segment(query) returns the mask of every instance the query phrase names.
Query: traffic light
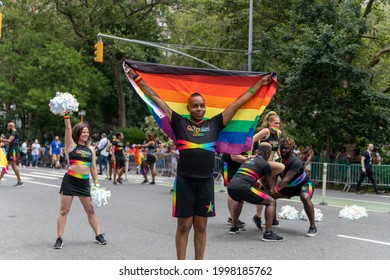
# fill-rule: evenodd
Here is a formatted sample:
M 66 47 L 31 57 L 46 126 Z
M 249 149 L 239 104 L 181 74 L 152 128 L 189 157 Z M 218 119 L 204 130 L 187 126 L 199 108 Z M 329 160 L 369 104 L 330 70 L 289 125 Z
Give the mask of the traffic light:
M 1 12 L 0 15 L 0 37 L 1 39 L 2 31 L 2 16 L 3 16 Z
M 95 54 L 94 61 L 97 62 L 103 62 L 103 42 L 97 42 L 95 45 L 95 49 L 94 56 Z

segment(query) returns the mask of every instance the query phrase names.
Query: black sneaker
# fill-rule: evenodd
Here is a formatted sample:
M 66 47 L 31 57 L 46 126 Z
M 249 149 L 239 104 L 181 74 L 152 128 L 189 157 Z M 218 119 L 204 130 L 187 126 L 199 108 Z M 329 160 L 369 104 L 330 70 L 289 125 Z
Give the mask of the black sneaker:
M 244 224 L 246 223 L 238 219 L 237 221 L 237 225 L 241 225 L 245 227 L 246 224 Z M 230 216 L 228 219 L 228 225 L 231 225 L 232 221 L 232 219 Z
M 123 183 L 122 179 L 117 179 L 116 181 L 121 184 L 123 184 Z
M 99 245 L 106 245 L 107 243 L 107 242 L 104 238 L 104 234 L 99 234 L 97 235 L 96 236 L 96 240 Z
M 272 223 L 272 227 L 279 227 L 279 220 L 273 219 Z
M 117 184 L 116 180 L 113 180 L 113 184 L 116 185 Z
M 145 180 L 140 184 L 146 184 L 148 181 L 149 180 Z
M 262 239 L 264 241 L 283 241 L 283 237 L 277 235 L 271 231 L 267 232 L 265 232 Z
M 238 234 L 240 231 L 238 227 L 238 226 L 234 227 L 231 227 L 229 231 L 229 234 L 234 235 Z
M 23 186 L 25 184 L 22 182 L 18 182 L 14 185 L 12 186 L 15 187 Z
M 63 241 L 62 238 L 57 238 L 55 243 L 54 245 L 54 249 L 62 249 L 63 245 Z
M 255 214 L 252 218 L 252 220 L 260 231 L 263 231 L 261 220 L 261 218 L 260 218 L 256 215 Z
M 315 227 L 309 227 L 309 229 L 307 233 L 306 234 L 307 237 L 313 237 L 317 235 L 317 228 Z

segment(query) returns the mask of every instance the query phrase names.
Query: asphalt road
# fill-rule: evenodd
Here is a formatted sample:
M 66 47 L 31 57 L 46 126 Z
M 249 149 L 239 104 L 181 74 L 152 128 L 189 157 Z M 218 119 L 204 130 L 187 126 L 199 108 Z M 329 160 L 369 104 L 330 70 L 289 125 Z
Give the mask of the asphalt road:
M 64 249 L 55 251 L 52 247 L 56 238 L 56 220 L 59 207 L 59 186 L 65 170 L 56 170 L 45 168 L 25 168 L 21 170 L 25 185 L 21 187 L 11 187 L 17 181 L 11 170 L 0 183 L 0 260 L 172 260 L 176 259 L 174 235 L 177 221 L 171 217 L 172 196 L 170 190 L 174 179 L 158 176 L 156 185 L 141 185 L 142 175 L 128 175 L 128 180 L 122 185 L 114 185 L 102 176 L 100 182 L 111 190 L 112 195 L 109 204 L 96 210 L 102 230 L 109 243 L 105 246 L 97 245 L 94 241 L 94 234 L 78 199 L 74 200 L 64 235 Z M 317 223 L 318 235 L 312 238 L 304 236 L 309 226 L 307 221 L 299 220 L 280 220 L 280 227 L 273 230 L 284 238 L 284 242 L 261 242 L 261 233 L 250 220 L 254 213 L 255 205 L 245 204 L 241 218 L 247 225 L 247 231 L 233 236 L 228 234 L 226 198 L 226 192 L 219 192 L 220 187 L 216 181 L 216 217 L 209 219 L 207 244 L 205 258 L 209 260 L 390 260 L 390 196 L 364 195 L 363 196 L 337 191 L 328 191 L 325 200 L 329 205 L 318 205 L 323 200 L 320 189 L 316 191 L 314 196 L 315 208 L 320 209 L 323 215 L 323 221 Z M 357 220 L 349 220 L 337 217 L 343 205 L 364 205 L 369 211 L 368 217 Z M 278 200 L 278 209 L 284 205 L 294 206 L 298 211 L 302 210 L 302 204 L 297 200 Z M 187 252 L 187 259 L 193 259 L 194 254 L 191 234 Z

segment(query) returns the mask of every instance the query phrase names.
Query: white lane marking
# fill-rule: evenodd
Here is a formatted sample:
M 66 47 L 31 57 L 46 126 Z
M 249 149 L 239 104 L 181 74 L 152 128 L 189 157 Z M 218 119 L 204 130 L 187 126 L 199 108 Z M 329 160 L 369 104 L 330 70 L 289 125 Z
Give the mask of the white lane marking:
M 4 178 L 12 178 L 16 179 L 16 176 L 13 174 L 12 174 L 6 173 L 8 174 L 5 174 Z M 29 180 L 33 180 L 33 178 L 24 176 L 22 176 L 22 181 L 26 180 L 25 179 Z
M 374 243 L 376 243 L 384 245 L 390 246 L 390 243 L 379 241 L 368 239 L 360 238 L 351 236 L 341 235 L 336 235 L 339 237 L 345 238 L 358 240 L 363 241 Z
M 34 174 L 48 176 L 52 176 L 56 177 L 61 178 L 63 177 L 65 173 L 53 173 L 49 174 L 45 172 L 38 172 L 34 171 L 29 174 Z
M 56 185 L 39 182 L 29 181 L 24 181 L 25 185 L 28 184 L 34 184 L 48 186 L 56 188 L 60 188 L 60 185 Z

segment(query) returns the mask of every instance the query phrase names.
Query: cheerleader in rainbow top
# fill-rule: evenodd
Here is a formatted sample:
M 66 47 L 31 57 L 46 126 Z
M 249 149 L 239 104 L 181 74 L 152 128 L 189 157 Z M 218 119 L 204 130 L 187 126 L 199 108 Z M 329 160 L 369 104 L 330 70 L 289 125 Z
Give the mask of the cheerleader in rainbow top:
M 64 116 L 65 128 L 65 151 L 69 159 L 70 166 L 63 178 L 60 190 L 61 198 L 59 214 L 57 220 L 57 232 L 58 236 L 54 246 L 55 249 L 61 249 L 63 245 L 63 241 L 62 237 L 65 227 L 66 222 L 74 197 L 78 196 L 87 215 L 89 223 L 95 233 L 95 237 L 98 244 L 103 245 L 107 243 L 100 231 L 99 223 L 94 211 L 91 198 L 91 188 L 89 180 L 91 173 L 94 184 L 97 184 L 98 176 L 96 166 L 96 158 L 95 151 L 91 144 L 90 129 L 86 123 L 80 123 L 74 126 L 72 130 L 69 114 Z
M 271 155 L 268 160 L 268 162 L 272 169 L 272 177 L 276 177 L 276 176 L 284 171 L 285 167 L 282 163 L 276 162 L 274 160 L 274 156 L 276 152 L 280 158 L 279 139 L 281 135 L 280 126 L 280 117 L 274 111 L 270 111 L 265 117 L 262 123 L 260 131 L 254 135 L 253 140 L 254 146 L 261 142 L 268 142 L 272 147 L 272 151 Z M 252 220 L 260 230 L 262 230 L 261 219 L 263 205 L 256 205 L 256 215 L 252 216 Z M 279 221 L 275 218 L 272 223 L 274 227 L 279 225 Z

